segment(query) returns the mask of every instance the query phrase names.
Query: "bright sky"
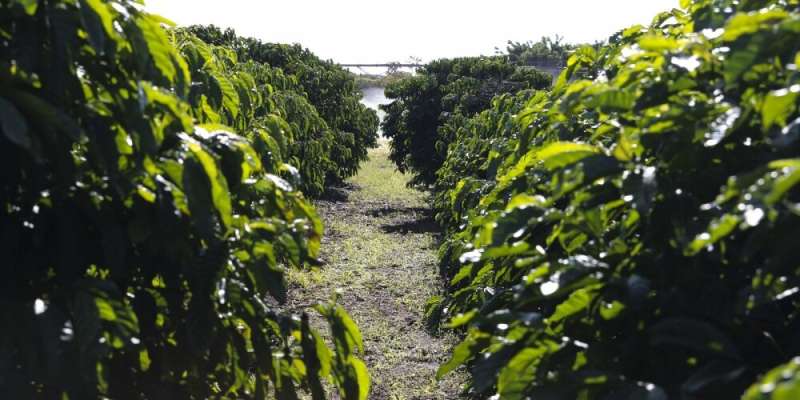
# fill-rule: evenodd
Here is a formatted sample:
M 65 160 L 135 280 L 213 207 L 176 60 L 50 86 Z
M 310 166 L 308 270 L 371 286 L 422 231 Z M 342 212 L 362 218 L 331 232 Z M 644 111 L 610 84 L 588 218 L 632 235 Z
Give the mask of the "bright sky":
M 180 25 L 207 24 L 233 28 L 241 35 L 255 37 L 267 42 L 300 43 L 324 59 L 331 59 L 340 63 L 381 63 L 393 61 L 408 61 L 411 56 L 427 61 L 435 58 L 494 54 L 494 47 L 504 48 L 507 40 L 521 41 L 536 40 L 543 36 L 562 35 L 567 42 L 578 43 L 604 39 L 615 32 L 637 23 L 648 23 L 658 12 L 677 7 L 678 0 L 400 0 L 390 2 L 381 0 L 146 0 L 148 10 L 173 20 Z

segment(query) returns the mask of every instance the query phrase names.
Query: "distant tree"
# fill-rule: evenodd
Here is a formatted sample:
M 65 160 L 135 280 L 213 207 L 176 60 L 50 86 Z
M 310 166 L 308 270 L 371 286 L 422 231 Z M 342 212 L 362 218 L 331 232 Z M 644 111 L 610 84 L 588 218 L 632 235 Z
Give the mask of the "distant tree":
M 397 61 L 393 62 L 388 63 L 388 69 L 386 74 L 389 75 L 393 75 L 399 72 L 399 71 L 401 67 L 401 63 Z
M 550 64 L 564 64 L 572 51 L 576 49 L 576 45 L 565 43 L 562 36 L 556 35 L 553 37 L 543 37 L 537 42 L 530 41 L 524 42 L 520 42 L 508 41 L 506 49 L 510 62 L 519 65 L 530 65 L 547 63 Z

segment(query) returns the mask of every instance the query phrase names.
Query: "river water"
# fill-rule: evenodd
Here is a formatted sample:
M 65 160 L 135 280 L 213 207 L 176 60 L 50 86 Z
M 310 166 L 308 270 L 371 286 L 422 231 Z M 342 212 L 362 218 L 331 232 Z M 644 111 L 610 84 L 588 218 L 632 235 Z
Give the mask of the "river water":
M 362 89 L 363 96 L 361 100 L 361 103 L 372 109 L 376 110 L 381 121 L 383 121 L 385 114 L 378 106 L 390 103 L 392 100 L 387 99 L 384 93 L 384 88 L 380 87 L 371 87 Z M 383 133 L 379 131 L 379 133 Z

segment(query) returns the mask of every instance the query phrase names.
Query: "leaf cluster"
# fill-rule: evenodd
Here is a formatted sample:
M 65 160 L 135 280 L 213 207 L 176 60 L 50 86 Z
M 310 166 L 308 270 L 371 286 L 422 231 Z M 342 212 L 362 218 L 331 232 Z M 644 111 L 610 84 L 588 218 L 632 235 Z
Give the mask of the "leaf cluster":
M 231 28 L 223 31 L 212 25 L 209 26 L 192 26 L 186 29 L 210 44 L 223 45 L 234 50 L 241 61 L 266 64 L 281 71 L 296 80 L 297 86 L 296 91 L 303 93 L 307 99 L 327 125 L 333 138 L 330 153 L 330 159 L 335 168 L 326 172 L 326 182 L 337 183 L 356 174 L 361 162 L 367 160 L 367 149 L 377 146 L 377 130 L 379 121 L 376 112 L 360 103 L 362 96 L 354 75 L 331 61 L 322 60 L 307 49 L 297 44 L 291 45 L 286 44 L 266 43 L 254 38 L 239 37 Z
M 285 269 L 315 264 L 323 227 L 312 206 L 292 183 L 302 174 L 313 179 L 316 169 L 302 164 L 302 152 L 326 146 L 322 121 L 299 93 L 294 96 L 292 79 L 266 66 L 239 62 L 233 49 L 209 45 L 184 32 L 166 29 L 168 20 L 142 11 L 139 1 L 111 0 L 0 1 L 0 221 L 2 272 L 0 287 L 0 398 L 263 398 L 270 392 L 280 399 L 293 399 L 304 388 L 316 399 L 324 398 L 321 379 L 328 379 L 346 399 L 365 399 L 370 381 L 355 353 L 361 346 L 357 329 L 341 307 L 331 304 L 318 308 L 331 325 L 335 347 L 330 349 L 309 325 L 307 317 L 281 312 L 280 303 L 286 299 Z M 300 172 L 287 162 L 300 162 Z
M 507 41 L 506 52 L 511 62 L 520 65 L 544 65 L 561 66 L 565 65 L 570 55 L 578 46 L 564 42 L 564 38 L 557 35 L 554 37 L 543 37 L 537 42 L 530 41 L 524 42 Z
M 552 90 L 497 98 L 490 109 L 461 124 L 433 187 L 438 218 L 448 233 L 440 254 L 442 272 L 449 282 L 447 295 L 430 301 L 428 314 L 466 335 L 440 374 L 466 364 L 472 373 L 472 391 L 477 395 L 504 398 L 610 399 L 795 398 L 798 389 L 796 375 L 800 325 L 800 268 L 796 239 L 800 233 L 800 109 L 800 8 L 796 0 L 683 0 L 680 8 L 657 15 L 650 26 L 634 26 L 613 36 L 607 46 L 578 48 Z
M 447 154 L 448 145 L 454 140 L 457 129 L 469 118 L 489 107 L 491 101 L 496 95 L 528 89 L 543 89 L 549 87 L 552 80 L 549 74 L 527 67 L 514 65 L 505 57 L 478 57 L 436 60 L 419 69 L 416 75 L 402 79 L 389 85 L 386 90 L 386 96 L 393 102 L 381 107 L 387 114 L 382 124 L 382 132 L 391 139 L 390 158 L 400 170 L 412 174 L 411 185 L 431 186 L 436 180 L 436 172 L 442 165 Z

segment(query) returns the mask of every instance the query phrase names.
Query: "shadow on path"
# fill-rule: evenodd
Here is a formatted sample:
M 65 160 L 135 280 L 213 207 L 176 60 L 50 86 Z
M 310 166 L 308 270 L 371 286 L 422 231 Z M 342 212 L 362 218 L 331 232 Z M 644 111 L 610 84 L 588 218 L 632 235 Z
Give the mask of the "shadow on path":
M 318 200 L 326 201 L 336 203 L 343 203 L 348 202 L 350 197 L 350 193 L 358 189 L 355 185 L 348 183 L 343 183 L 336 186 L 330 186 L 326 187 L 324 193 L 320 196 Z
M 375 218 L 389 217 L 389 222 L 381 225 L 381 229 L 384 233 L 393 234 L 437 234 L 441 231 L 438 225 L 435 221 L 432 210 L 425 207 L 411 207 L 391 205 L 386 205 L 383 207 L 374 209 L 367 214 Z
M 409 214 L 423 214 L 426 216 L 432 216 L 432 212 L 429 208 L 419 207 L 408 207 L 392 205 L 384 205 L 386 206 L 369 211 L 368 215 L 372 217 L 378 217 L 395 216 L 396 214 L 400 214 L 404 215 Z
M 421 218 L 412 219 L 395 223 L 382 225 L 381 228 L 384 233 L 397 233 L 403 235 L 413 233 L 413 234 L 428 233 L 437 234 L 441 232 L 439 227 L 431 216 L 426 216 Z

